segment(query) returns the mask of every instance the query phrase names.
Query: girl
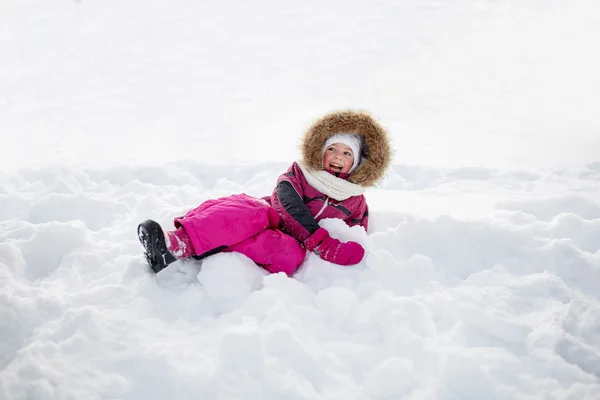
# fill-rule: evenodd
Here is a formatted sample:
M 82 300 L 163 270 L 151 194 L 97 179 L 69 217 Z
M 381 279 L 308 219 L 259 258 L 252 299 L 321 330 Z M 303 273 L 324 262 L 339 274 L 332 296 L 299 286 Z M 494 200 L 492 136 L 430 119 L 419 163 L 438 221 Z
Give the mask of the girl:
M 158 222 L 147 220 L 138 225 L 138 236 L 143 246 L 146 259 L 155 274 L 179 258 L 193 257 L 201 259 L 218 252 L 241 252 L 271 273 L 283 272 L 292 276 L 305 258 L 306 250 L 314 251 L 324 260 L 341 265 L 355 265 L 364 257 L 364 249 L 356 242 L 342 242 L 329 236 L 328 231 L 317 224 L 323 218 L 340 218 L 350 226 L 359 225 L 368 230 L 368 207 L 363 194 L 366 188 L 372 186 L 382 178 L 391 161 L 391 148 L 386 131 L 369 114 L 352 111 L 342 111 L 326 115 L 315 122 L 304 135 L 301 146 L 302 158 L 300 162 L 295 162 L 278 178 L 276 186 L 271 195 L 260 199 L 241 194 L 206 201 L 182 217 L 175 218 L 175 229 L 164 234 Z

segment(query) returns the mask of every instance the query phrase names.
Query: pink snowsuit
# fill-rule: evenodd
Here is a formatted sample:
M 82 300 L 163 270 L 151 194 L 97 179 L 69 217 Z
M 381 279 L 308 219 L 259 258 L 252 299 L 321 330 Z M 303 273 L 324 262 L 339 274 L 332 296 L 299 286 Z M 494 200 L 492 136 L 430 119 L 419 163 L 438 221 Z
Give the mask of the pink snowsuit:
M 271 273 L 284 272 L 289 275 L 293 274 L 303 261 L 306 253 L 303 242 L 319 228 L 318 221 L 325 218 L 338 218 L 344 220 L 349 226 L 360 225 L 368 229 L 368 207 L 364 195 L 353 196 L 341 201 L 331 199 L 308 184 L 299 166 L 295 162 L 278 178 L 277 185 L 272 194 L 261 199 L 241 194 L 206 201 L 182 217 L 175 218 L 175 227 L 183 227 L 193 246 L 196 258 L 201 258 L 221 251 L 226 252 L 235 251 L 244 254 Z

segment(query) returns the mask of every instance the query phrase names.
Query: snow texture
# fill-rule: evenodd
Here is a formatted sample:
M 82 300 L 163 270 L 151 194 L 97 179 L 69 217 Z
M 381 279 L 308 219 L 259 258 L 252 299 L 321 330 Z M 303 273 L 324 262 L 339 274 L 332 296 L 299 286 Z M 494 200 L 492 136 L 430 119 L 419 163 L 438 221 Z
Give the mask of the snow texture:
M 142 2 L 2 0 L 0 8 L 0 400 L 167 399 L 595 400 L 600 399 L 600 56 L 600 4 L 594 0 L 375 0 L 198 2 L 182 0 L 150 0 Z M 171 227 L 172 219 L 209 198 L 242 192 L 256 196 L 270 195 L 278 175 L 296 158 L 300 136 L 311 121 L 324 113 L 346 107 L 371 111 L 389 130 L 396 151 L 394 163 L 383 184 L 366 192 L 370 208 L 370 233 L 329 220 L 322 222 L 337 237 L 359 241 L 368 251 L 362 264 L 346 268 L 326 263 L 311 253 L 296 276 L 269 275 L 240 254 L 217 254 L 203 261 L 179 261 L 156 276 L 148 272 L 134 229 L 146 217 Z
M 218 167 L 180 163 L 168 165 L 153 179 L 154 168 L 121 167 L 117 175 L 113 169 L 32 169 L 1 176 L 0 223 L 0 399 L 90 398 L 109 399 L 215 398 L 370 399 L 597 399 L 600 392 L 600 216 L 593 213 L 600 203 L 600 172 L 589 169 L 528 172 L 474 169 L 468 174 L 488 178 L 469 181 L 462 169 L 442 169 L 395 166 L 380 189 L 366 192 L 373 211 L 370 236 L 358 227 L 348 228 L 339 220 L 322 221 L 337 238 L 359 240 L 369 251 L 363 263 L 353 267 L 336 267 L 311 254 L 295 277 L 268 274 L 240 253 L 218 254 L 203 261 L 180 260 L 156 276 L 148 272 L 135 231 L 135 223 L 151 216 L 166 226 L 172 226 L 172 218 L 208 198 L 244 191 L 253 195 L 267 194 L 286 165 Z M 214 171 L 220 178 L 211 183 L 200 171 Z M 468 214 L 455 205 L 476 205 Z M 186 185 L 175 185 L 181 177 L 186 177 Z M 435 179 L 414 178 L 434 173 Z
M 0 94 L 0 167 L 91 164 L 103 167 L 108 161 L 158 165 L 183 158 L 214 163 L 288 161 L 296 156 L 298 136 L 314 118 L 330 110 L 349 107 L 367 109 L 392 130 L 400 163 L 442 166 L 544 166 L 564 161 L 582 163 L 596 162 L 600 148 L 600 95 L 600 52 L 595 51 L 600 33 L 600 6 L 596 0 L 351 0 L 319 0 L 198 2 L 188 0 L 104 1 L 79 0 L 52 2 L 30 0 L 3 0 L 0 5 Z

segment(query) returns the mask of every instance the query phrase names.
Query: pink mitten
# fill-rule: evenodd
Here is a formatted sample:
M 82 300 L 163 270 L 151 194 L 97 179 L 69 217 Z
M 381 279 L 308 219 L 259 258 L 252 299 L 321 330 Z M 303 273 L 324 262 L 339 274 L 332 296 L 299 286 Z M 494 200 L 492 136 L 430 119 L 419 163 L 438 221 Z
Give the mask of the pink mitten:
M 364 256 L 365 251 L 361 245 L 355 242 L 341 242 L 337 239 L 330 237 L 328 231 L 323 228 L 320 228 L 304 241 L 307 250 L 314 251 L 324 260 L 341 265 L 351 265 L 358 264 Z

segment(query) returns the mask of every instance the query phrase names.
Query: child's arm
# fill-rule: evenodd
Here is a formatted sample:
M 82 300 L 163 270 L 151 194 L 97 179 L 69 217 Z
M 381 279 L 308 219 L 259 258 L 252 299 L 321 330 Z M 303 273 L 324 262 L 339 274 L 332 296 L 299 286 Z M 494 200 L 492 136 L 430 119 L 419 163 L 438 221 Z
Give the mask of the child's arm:
M 303 242 L 320 227 L 306 205 L 303 200 L 303 190 L 299 177 L 302 173 L 295 163 L 289 168 L 287 172 L 281 175 L 278 180 L 276 189 L 271 200 L 273 207 L 281 217 L 285 230 L 299 240 Z
M 363 227 L 368 234 L 368 228 L 369 210 L 367 205 L 366 207 L 361 220 L 360 225 L 363 226 Z
M 350 225 L 351 226 L 359 225 L 363 227 L 368 234 L 368 219 L 369 211 L 368 206 L 365 202 L 363 207 L 359 208 L 358 213 L 352 215 L 349 226 Z

